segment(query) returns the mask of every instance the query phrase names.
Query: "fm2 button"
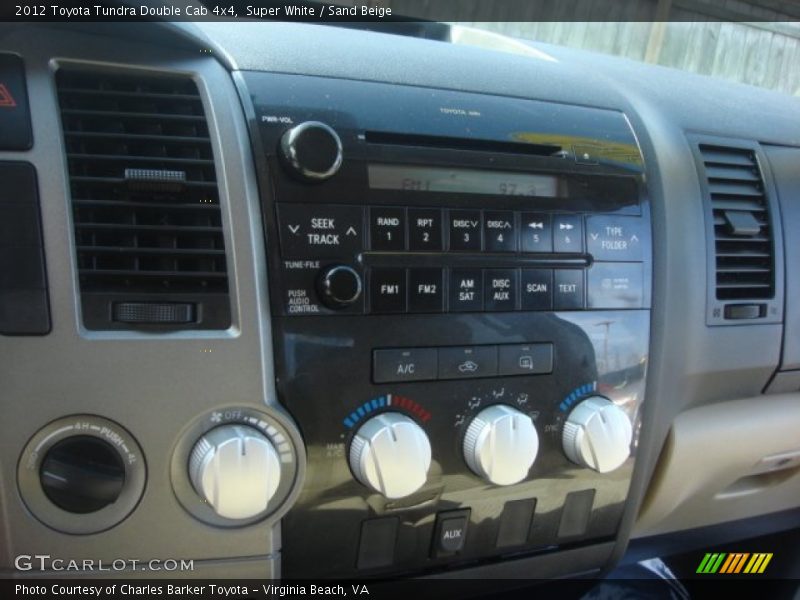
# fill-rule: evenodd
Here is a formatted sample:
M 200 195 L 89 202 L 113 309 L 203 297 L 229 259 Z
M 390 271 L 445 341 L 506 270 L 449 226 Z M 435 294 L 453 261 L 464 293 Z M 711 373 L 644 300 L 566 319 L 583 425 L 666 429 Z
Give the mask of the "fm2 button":
M 437 517 L 434 539 L 434 545 L 432 552 L 433 557 L 440 557 L 451 556 L 462 551 L 465 544 L 470 514 L 470 509 L 451 511 L 440 513 Z

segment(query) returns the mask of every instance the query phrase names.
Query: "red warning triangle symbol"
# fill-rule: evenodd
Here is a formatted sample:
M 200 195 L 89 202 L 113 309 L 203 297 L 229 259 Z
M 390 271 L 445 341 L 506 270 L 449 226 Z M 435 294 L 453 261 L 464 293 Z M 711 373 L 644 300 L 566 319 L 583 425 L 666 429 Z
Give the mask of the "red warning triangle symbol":
M 16 103 L 13 97 L 9 91 L 3 83 L 0 83 L 0 108 L 9 108 L 16 107 Z

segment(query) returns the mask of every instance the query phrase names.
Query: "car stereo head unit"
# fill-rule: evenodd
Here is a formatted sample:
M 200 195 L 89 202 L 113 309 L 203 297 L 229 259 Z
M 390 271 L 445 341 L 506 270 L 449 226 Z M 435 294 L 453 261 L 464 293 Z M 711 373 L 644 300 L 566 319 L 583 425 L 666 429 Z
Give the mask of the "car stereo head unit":
M 284 573 L 320 576 L 386 575 L 434 571 L 459 565 L 606 541 L 616 536 L 634 463 L 648 352 L 651 263 L 650 222 L 641 155 L 627 118 L 615 111 L 443 90 L 279 74 L 244 73 L 241 90 L 253 99 L 253 140 L 258 156 L 266 232 L 278 395 L 302 429 L 309 460 L 304 492 L 283 523 Z

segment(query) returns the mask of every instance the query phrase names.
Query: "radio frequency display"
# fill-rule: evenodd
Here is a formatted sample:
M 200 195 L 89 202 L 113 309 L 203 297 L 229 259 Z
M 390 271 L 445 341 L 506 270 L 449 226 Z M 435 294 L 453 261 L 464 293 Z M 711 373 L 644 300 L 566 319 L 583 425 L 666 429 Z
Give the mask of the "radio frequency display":
M 560 178 L 549 175 L 467 169 L 370 164 L 368 168 L 369 186 L 374 189 L 398 190 L 428 192 L 447 192 L 510 196 L 545 197 L 558 197 Z

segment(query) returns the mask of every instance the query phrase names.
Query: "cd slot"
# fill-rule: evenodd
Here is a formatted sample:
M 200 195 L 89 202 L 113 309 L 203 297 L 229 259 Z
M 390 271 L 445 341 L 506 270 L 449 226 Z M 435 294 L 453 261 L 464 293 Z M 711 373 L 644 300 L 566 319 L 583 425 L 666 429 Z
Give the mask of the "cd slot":
M 497 253 L 455 253 L 393 252 L 364 252 L 359 257 L 359 262 L 366 267 L 448 267 L 507 268 L 588 268 L 591 264 L 591 256 L 584 254 L 541 254 L 513 255 Z
M 365 131 L 365 139 L 367 143 L 374 144 L 413 147 L 427 147 L 432 148 L 513 154 L 565 158 L 566 154 L 562 146 L 555 144 L 544 144 L 450 137 L 377 131 Z

